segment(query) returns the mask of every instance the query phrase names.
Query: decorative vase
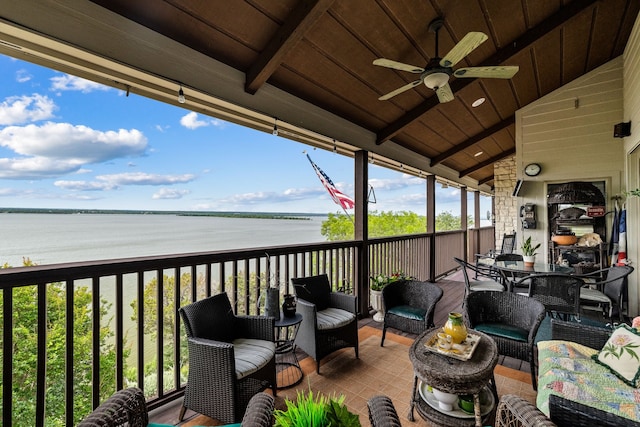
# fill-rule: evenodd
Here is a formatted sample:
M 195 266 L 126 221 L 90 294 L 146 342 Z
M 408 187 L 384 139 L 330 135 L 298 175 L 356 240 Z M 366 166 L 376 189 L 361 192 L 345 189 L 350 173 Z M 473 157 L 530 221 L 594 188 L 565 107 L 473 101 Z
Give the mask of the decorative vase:
M 467 335 L 467 329 L 463 322 L 462 313 L 450 312 L 448 316 L 448 319 L 443 328 L 443 332 L 451 336 L 453 344 L 459 344 L 466 339 Z
M 266 289 L 265 311 L 267 316 L 272 317 L 279 321 L 280 317 L 279 289 L 274 287 L 270 287 Z
M 524 265 L 530 267 L 531 267 L 534 265 L 535 261 L 535 256 L 523 256 Z
M 370 290 L 370 296 L 372 308 L 377 311 L 376 312 L 373 317 L 373 320 L 377 322 L 383 322 L 385 313 L 384 312 L 384 306 L 382 296 L 382 291 L 374 290 Z
M 284 297 L 284 301 L 282 305 L 282 311 L 284 316 L 287 317 L 294 317 L 296 312 L 296 303 L 295 296 L 291 294 L 285 294 Z

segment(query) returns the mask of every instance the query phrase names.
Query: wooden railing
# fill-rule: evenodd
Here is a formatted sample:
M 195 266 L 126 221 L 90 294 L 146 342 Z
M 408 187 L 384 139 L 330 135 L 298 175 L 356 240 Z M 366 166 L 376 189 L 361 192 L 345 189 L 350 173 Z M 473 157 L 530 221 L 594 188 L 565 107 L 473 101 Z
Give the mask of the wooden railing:
M 282 294 L 292 293 L 290 278 L 327 273 L 335 290 L 356 294 L 368 301 L 368 283 L 357 279 L 375 274 L 390 274 L 399 270 L 422 280 L 429 280 L 454 269 L 452 256 L 463 256 L 467 232 L 456 232 L 404 236 L 369 240 L 365 249 L 362 241 L 333 242 L 136 258 L 0 269 L 0 284 L 2 311 L 1 355 L 2 359 L 2 425 L 74 425 L 94 407 L 116 390 L 133 385 L 143 388 L 151 410 L 183 395 L 187 362 L 185 336 L 177 311 L 178 307 L 220 292 L 227 292 L 237 314 L 262 314 L 261 298 L 267 286 L 279 286 Z M 363 253 L 368 253 L 369 275 L 357 274 Z

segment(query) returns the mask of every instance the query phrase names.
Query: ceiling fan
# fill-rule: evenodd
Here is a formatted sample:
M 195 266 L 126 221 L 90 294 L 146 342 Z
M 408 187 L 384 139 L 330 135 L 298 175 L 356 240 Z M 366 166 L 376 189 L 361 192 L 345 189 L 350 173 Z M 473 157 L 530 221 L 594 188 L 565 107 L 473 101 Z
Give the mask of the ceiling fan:
M 454 70 L 452 67 L 488 39 L 487 35 L 481 32 L 468 32 L 442 59 L 438 55 L 438 32 L 443 24 L 443 18 L 436 18 L 429 25 L 429 30 L 435 33 L 435 55 L 424 68 L 383 58 L 379 58 L 373 61 L 374 65 L 420 74 L 419 79 L 390 92 L 378 98 L 380 100 L 386 100 L 415 87 L 423 83 L 429 88 L 435 91 L 440 103 L 450 102 L 455 98 L 448 82 L 451 75 L 460 78 L 495 78 L 508 79 L 513 77 L 519 70 L 519 66 L 501 66 L 467 67 Z

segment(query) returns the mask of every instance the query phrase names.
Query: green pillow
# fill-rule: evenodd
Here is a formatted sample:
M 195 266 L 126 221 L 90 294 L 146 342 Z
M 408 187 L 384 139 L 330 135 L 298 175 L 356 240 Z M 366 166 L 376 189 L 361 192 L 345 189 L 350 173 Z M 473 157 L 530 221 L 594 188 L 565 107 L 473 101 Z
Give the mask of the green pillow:
M 638 389 L 640 385 L 640 333 L 634 328 L 632 328 L 625 324 L 623 324 L 616 328 L 600 352 L 592 356 L 596 362 L 608 368 L 614 374 L 627 384 Z

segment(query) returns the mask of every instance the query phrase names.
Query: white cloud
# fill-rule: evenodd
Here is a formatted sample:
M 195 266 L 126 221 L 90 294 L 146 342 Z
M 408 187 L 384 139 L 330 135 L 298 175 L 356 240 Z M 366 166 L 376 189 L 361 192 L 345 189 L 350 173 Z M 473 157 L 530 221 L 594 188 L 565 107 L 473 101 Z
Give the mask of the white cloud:
M 397 190 L 410 187 L 417 185 L 424 185 L 424 180 L 410 175 L 402 175 L 402 178 L 392 179 L 370 179 L 368 184 L 374 187 L 374 189 L 389 190 Z
M 150 185 L 154 186 L 163 185 L 169 185 L 187 183 L 194 180 L 195 176 L 191 174 L 173 175 L 169 175 L 151 174 L 138 172 L 136 173 L 126 173 L 106 175 L 98 175 L 94 181 L 84 181 L 62 180 L 56 181 L 54 185 L 68 190 L 83 191 L 93 191 L 114 190 L 126 185 Z M 186 190 L 171 190 L 164 189 L 155 194 L 153 198 L 178 198 L 190 193 Z M 170 191 L 173 191 L 177 197 L 170 197 Z M 164 197 L 155 197 L 159 195 Z
M 191 193 L 191 190 L 180 190 L 176 189 L 162 188 L 151 197 L 154 199 L 179 199 Z
M 0 146 L 6 147 L 24 156 L 45 157 L 51 159 L 64 160 L 78 164 L 103 162 L 117 158 L 143 154 L 147 146 L 147 139 L 141 132 L 135 129 L 129 130 L 121 129 L 117 131 L 98 131 L 82 125 L 73 125 L 66 123 L 58 123 L 48 122 L 42 125 L 29 125 L 22 127 L 11 126 L 0 130 Z
M 180 124 L 185 127 L 189 129 L 196 129 L 204 126 L 208 126 L 208 122 L 200 120 L 198 120 L 197 113 L 191 112 L 183 116 L 180 120 Z
M 31 80 L 32 79 L 32 75 L 28 73 L 28 71 L 24 69 L 21 69 L 16 72 L 16 81 L 20 83 L 24 83 Z
M 95 82 L 71 75 L 66 74 L 61 76 L 57 76 L 50 79 L 52 83 L 51 90 L 58 91 L 56 90 L 65 91 L 80 91 L 83 93 L 87 93 L 98 90 L 103 91 L 109 90 L 109 87 Z
M 107 182 L 99 182 L 95 181 L 91 182 L 87 181 L 76 181 L 61 180 L 54 182 L 55 186 L 68 190 L 83 191 L 97 191 L 112 190 L 117 187 L 115 184 Z
M 196 176 L 192 174 L 172 175 L 149 174 L 147 173 L 137 172 L 135 173 L 126 173 L 107 175 L 102 175 L 95 177 L 99 180 L 119 185 L 167 185 L 192 182 Z
M 190 112 L 183 116 L 180 120 L 180 124 L 185 127 L 192 130 L 200 127 L 211 126 L 222 128 L 226 126 L 226 122 L 221 120 L 215 119 L 200 120 L 196 112 Z
M 0 125 L 13 125 L 49 119 L 53 117 L 53 113 L 57 108 L 54 102 L 48 97 L 37 94 L 29 96 L 13 96 L 5 99 L 0 105 Z
M 143 155 L 147 147 L 147 138 L 139 130 L 98 131 L 85 126 L 75 126 L 70 124 L 48 122 L 42 125 L 10 126 L 0 130 L 0 146 L 10 149 L 20 156 L 13 158 L 0 158 L 0 178 L 15 179 L 38 179 L 55 177 L 74 172 L 82 172 L 85 164 L 107 162 L 117 158 Z
M 0 158 L 0 178 L 5 179 L 19 179 L 23 180 L 52 178 L 77 171 L 80 166 L 73 162 L 49 159 L 42 157 L 31 157 L 29 158 Z

